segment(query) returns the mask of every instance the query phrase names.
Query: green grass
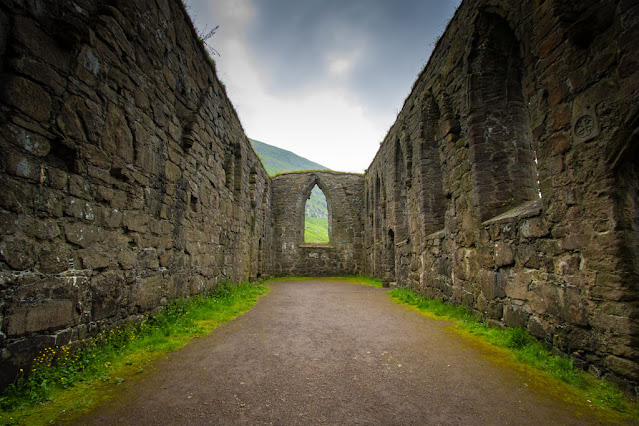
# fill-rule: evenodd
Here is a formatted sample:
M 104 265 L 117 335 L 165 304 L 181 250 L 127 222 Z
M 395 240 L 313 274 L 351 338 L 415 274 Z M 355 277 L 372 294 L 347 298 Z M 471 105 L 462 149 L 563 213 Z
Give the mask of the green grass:
M 306 216 L 305 219 L 305 233 L 304 242 L 311 243 L 329 243 L 328 228 L 328 218 L 317 218 Z
M 0 397 L 0 424 L 38 424 L 57 419 L 61 412 L 65 413 L 66 419 L 83 411 L 112 391 L 108 389 L 126 380 L 132 380 L 144 372 L 144 368 L 149 362 L 166 353 L 183 346 L 194 338 L 208 334 L 219 325 L 247 311 L 260 297 L 268 292 L 268 286 L 247 283 L 238 285 L 222 284 L 211 291 L 188 299 L 180 299 L 172 302 L 156 315 L 142 317 L 139 321 L 103 331 L 74 350 L 71 346 L 48 348 L 44 350 L 35 358 L 30 372 L 22 372 L 15 382 L 6 389 Z
M 352 276 L 330 277 L 308 277 L 290 276 L 285 277 L 274 277 L 266 280 L 266 282 L 289 281 L 306 281 L 313 280 L 336 281 L 345 281 L 357 284 L 381 288 L 382 284 L 381 279 L 376 278 L 372 278 L 364 276 Z
M 589 374 L 576 368 L 570 358 L 554 354 L 548 347 L 529 334 L 526 330 L 519 328 L 507 328 L 503 329 L 489 326 L 476 317 L 464 306 L 447 304 L 437 300 L 426 299 L 408 288 L 397 288 L 388 293 L 398 301 L 412 306 L 418 311 L 432 317 L 453 321 L 456 329 L 473 336 L 478 337 L 493 345 L 508 351 L 515 361 L 528 365 L 544 373 L 550 377 L 566 384 L 573 390 L 582 403 L 594 404 L 598 407 L 607 410 L 612 410 L 639 420 L 639 405 L 629 400 L 616 385 L 595 378 Z
M 346 276 L 342 277 L 331 277 L 327 279 L 332 280 L 342 280 L 352 282 L 358 284 L 375 287 L 381 288 L 383 287 L 381 279 L 377 278 L 373 278 L 364 276 Z

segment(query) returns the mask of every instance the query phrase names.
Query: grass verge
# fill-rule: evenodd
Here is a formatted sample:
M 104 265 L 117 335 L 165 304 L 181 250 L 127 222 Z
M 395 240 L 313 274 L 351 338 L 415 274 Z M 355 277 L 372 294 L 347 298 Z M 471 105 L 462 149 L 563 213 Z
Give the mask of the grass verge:
M 58 420 L 69 420 L 110 396 L 118 385 L 126 380 L 135 380 L 143 375 L 148 364 L 153 360 L 186 344 L 193 339 L 211 332 L 218 326 L 244 313 L 269 289 L 265 285 L 245 283 L 237 285 L 223 284 L 211 291 L 188 299 L 174 300 L 155 316 L 144 316 L 137 322 L 105 330 L 89 341 L 85 341 L 75 349 L 70 346 L 44 349 L 34 360 L 33 366 L 28 373 L 22 372 L 16 381 L 6 389 L 0 397 L 0 424 L 42 424 Z
M 635 420 L 639 420 L 639 404 L 629 400 L 616 385 L 600 380 L 583 371 L 576 368 L 570 358 L 554 354 L 548 347 L 529 334 L 526 330 L 519 328 L 507 328 L 503 329 L 490 326 L 480 320 L 463 306 L 447 304 L 437 300 L 427 299 L 410 289 L 404 288 L 396 288 L 388 293 L 399 302 L 410 305 L 419 312 L 433 318 L 448 320 L 454 322 L 454 328 L 464 334 L 478 337 L 493 345 L 506 350 L 516 362 L 528 365 L 552 378 L 568 385 L 582 404 L 590 406 L 594 405 L 600 409 L 612 411 Z
M 270 278 L 265 282 L 288 281 L 305 281 L 312 280 L 335 281 L 346 281 L 358 284 L 381 288 L 382 284 L 381 279 L 376 278 L 372 278 L 364 276 L 353 276 L 331 277 L 308 277 L 288 276 L 286 277 L 276 277 Z

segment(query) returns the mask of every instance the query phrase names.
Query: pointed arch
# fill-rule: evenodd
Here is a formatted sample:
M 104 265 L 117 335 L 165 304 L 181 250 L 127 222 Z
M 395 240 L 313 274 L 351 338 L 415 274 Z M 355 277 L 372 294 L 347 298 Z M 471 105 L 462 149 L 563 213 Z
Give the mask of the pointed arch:
M 253 164 L 250 170 L 249 177 L 249 198 L 252 208 L 255 208 L 257 204 L 257 183 L 258 179 L 256 166 Z
M 406 165 L 404 153 L 400 140 L 398 139 L 395 146 L 395 165 L 394 163 L 395 176 L 394 189 L 395 187 L 394 200 L 395 225 L 397 232 L 396 238 L 401 241 L 408 238 L 407 225 L 407 187 L 406 183 L 407 179 Z
M 425 236 L 444 228 L 444 221 L 446 202 L 444 195 L 442 169 L 440 159 L 440 153 L 441 137 L 439 128 L 442 116 L 438 103 L 430 93 L 424 104 L 421 113 L 422 129 L 420 145 L 420 155 L 419 164 L 421 188 L 420 196 L 421 200 L 421 209 L 424 219 L 423 223 Z
M 397 281 L 396 274 L 396 259 L 395 252 L 396 242 L 395 233 L 393 229 L 389 228 L 387 233 L 386 246 L 386 262 L 385 281 L 388 283 L 395 282 Z
M 472 177 L 475 190 L 473 203 L 480 216 L 481 220 L 485 220 L 524 202 L 537 199 L 539 194 L 529 121 L 522 84 L 524 73 L 520 42 L 506 20 L 492 11 L 482 11 L 477 15 L 471 48 L 467 60 L 468 74 L 468 136 L 472 161 Z
M 611 149 L 607 154 L 607 159 L 612 169 L 614 178 L 615 230 L 620 236 L 619 255 L 622 261 L 622 267 L 620 271 L 623 275 L 622 282 L 631 284 L 623 290 L 629 293 L 636 293 L 636 289 L 632 289 L 633 285 L 639 281 L 639 106 L 636 106 L 624 122 L 624 126 L 617 133 Z
M 300 199 L 301 205 L 297 206 L 298 211 L 305 212 L 306 208 L 306 203 L 309 198 L 314 187 L 317 186 L 324 195 L 325 195 L 328 214 L 328 243 L 324 243 L 329 245 L 333 239 L 332 231 L 333 227 L 333 211 L 330 191 L 318 175 L 312 174 L 303 191 L 303 195 Z M 305 214 L 300 214 L 299 217 L 300 221 L 297 225 L 299 230 L 301 230 L 301 237 L 299 241 L 303 243 L 305 242 L 304 234 L 305 224 Z
M 242 152 L 239 144 L 235 146 L 234 155 L 234 194 L 241 194 L 242 188 L 243 171 Z

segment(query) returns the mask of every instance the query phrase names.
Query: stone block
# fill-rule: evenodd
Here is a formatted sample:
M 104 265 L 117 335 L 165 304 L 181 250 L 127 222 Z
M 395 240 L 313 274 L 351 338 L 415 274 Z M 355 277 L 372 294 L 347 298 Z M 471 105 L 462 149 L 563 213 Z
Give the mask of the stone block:
M 68 180 L 68 190 L 70 195 L 86 200 L 90 200 L 92 198 L 91 189 L 89 185 L 83 177 L 76 174 L 70 174 Z
M 19 220 L 19 216 L 13 213 L 7 212 L 0 212 L 0 234 L 4 236 L 4 237 L 15 234 L 18 229 Z
M 48 93 L 40 86 L 22 77 L 13 76 L 5 80 L 0 89 L 0 98 L 7 104 L 23 112 L 37 121 L 44 121 L 50 118 L 51 110 L 51 99 Z
M 562 276 L 569 275 L 574 275 L 580 272 L 580 267 L 582 260 L 581 256 L 577 255 L 565 255 L 555 259 L 555 273 Z
M 514 299 L 527 300 L 529 296 L 528 287 L 532 280 L 525 272 L 518 272 L 513 279 L 505 280 L 505 295 L 510 298 Z
M 503 303 L 498 301 L 492 301 L 488 303 L 487 316 L 490 319 L 497 320 L 501 320 L 503 317 Z
M 93 270 L 98 270 L 106 268 L 110 265 L 114 263 L 114 261 L 109 253 L 94 248 L 87 250 L 81 250 L 77 252 L 78 256 L 81 261 L 82 269 Z
M 1 132 L 4 137 L 18 147 L 29 153 L 38 157 L 43 157 L 49 154 L 51 146 L 47 138 L 35 132 L 10 124 L 8 124 L 2 128 Z
M 93 203 L 88 202 L 80 199 L 70 198 L 66 203 L 64 211 L 65 215 L 84 220 L 89 221 L 94 221 L 96 217 L 96 212 L 92 206 Z
M 123 214 L 121 210 L 117 208 L 107 207 L 102 207 L 102 216 L 104 221 L 104 225 L 108 228 L 118 228 L 121 226 L 123 219 Z
M 512 265 L 514 262 L 514 256 L 512 248 L 510 244 L 501 242 L 497 242 L 494 246 L 495 254 L 494 260 L 495 264 L 498 268 L 500 267 Z
M 483 294 L 478 294 L 476 306 L 478 311 L 479 310 L 483 315 L 487 312 L 488 308 L 488 302 L 486 298 Z
M 635 360 L 631 360 L 611 355 L 605 358 L 605 364 L 609 369 L 623 377 L 635 381 L 639 381 L 639 363 Z
M 505 324 L 510 327 L 517 327 L 524 328 L 527 326 L 529 314 L 525 312 L 522 306 L 516 305 L 511 304 L 504 307 L 503 319 Z
M 91 279 L 90 285 L 92 290 L 91 313 L 92 320 L 97 321 L 106 318 L 116 316 L 119 310 L 124 304 L 123 298 L 126 293 L 125 288 L 125 281 L 121 272 L 115 271 L 107 271 Z
M 117 259 L 122 269 L 127 270 L 134 269 L 137 265 L 137 256 L 135 252 L 127 248 L 121 250 L 117 255 Z
M 9 152 L 6 156 L 6 169 L 11 175 L 27 179 L 32 182 L 38 182 L 42 177 L 41 173 L 42 169 L 32 157 L 14 152 Z
M 481 269 L 478 276 L 479 285 L 483 295 L 488 300 L 492 300 L 496 298 L 501 298 L 506 296 L 505 285 L 504 281 L 502 278 L 502 271 L 494 271 L 485 269 Z
M 537 238 L 544 237 L 549 235 L 549 229 L 548 227 L 541 218 L 533 218 L 523 221 L 519 227 L 519 233 L 522 237 L 527 238 Z
M 4 242 L 4 247 L 0 250 L 0 254 L 6 263 L 14 270 L 27 270 L 34 266 L 36 259 L 35 248 L 32 242 L 28 240 L 19 238 L 20 239 L 14 239 Z
M 182 172 L 180 168 L 172 162 L 168 160 L 165 164 L 165 175 L 168 181 L 171 182 L 176 182 L 181 178 L 182 174 Z
M 42 219 L 38 220 L 32 217 L 28 217 L 21 221 L 20 227 L 26 235 L 39 240 L 50 241 L 56 239 L 60 234 L 60 230 L 55 220 L 49 219 Z
M 104 134 L 103 143 L 104 150 L 108 153 L 112 155 L 121 157 L 126 163 L 132 163 L 134 159 L 133 141 L 133 137 L 122 111 L 114 105 L 110 105 L 107 113 L 106 126 Z
M 148 232 L 148 225 L 149 217 L 145 212 L 133 211 L 128 210 L 124 212 L 123 220 L 123 224 L 126 229 L 133 231 L 144 233 Z
M 65 235 L 67 241 L 83 248 L 87 248 L 94 244 L 95 241 L 99 239 L 99 233 L 97 228 L 92 225 L 79 222 L 72 223 L 64 225 Z
M 546 338 L 549 334 L 549 324 L 545 321 L 539 318 L 538 316 L 532 315 L 529 319 L 527 327 L 528 331 L 534 336 L 542 340 Z
M 40 332 L 47 330 L 53 330 L 63 328 L 77 324 L 78 316 L 75 311 L 75 303 L 71 300 L 41 300 L 43 301 L 33 303 L 23 302 L 8 302 L 5 317 L 5 330 L 8 336 L 22 336 L 29 333 Z
M 159 262 L 157 252 L 157 250 L 153 248 L 147 248 L 142 251 L 138 257 L 138 264 L 139 268 L 157 270 L 159 267 Z
M 156 275 L 146 278 L 140 278 L 136 279 L 136 282 L 129 287 L 128 301 L 129 309 L 129 313 L 146 312 L 160 305 L 160 301 L 164 296 L 164 281 L 162 275 Z
M 55 274 L 60 273 L 68 269 L 70 259 L 72 259 L 72 252 L 66 244 L 52 243 L 41 245 L 38 257 L 38 271 L 48 274 Z
M 538 269 L 541 265 L 540 259 L 538 254 L 538 250 L 534 246 L 525 244 L 519 244 L 516 248 L 516 253 L 515 258 L 517 263 L 527 268 Z
M 61 111 L 56 120 L 57 123 L 64 136 L 78 142 L 84 141 L 87 139 L 83 129 L 83 125 L 78 114 L 79 110 L 83 112 L 86 108 L 83 99 L 77 96 L 72 96 L 63 104 Z
M 584 326 L 587 325 L 586 313 L 585 311 L 584 300 L 579 289 L 572 287 L 562 287 L 563 293 L 561 300 L 562 300 L 562 308 L 561 317 L 565 320 L 571 323 Z

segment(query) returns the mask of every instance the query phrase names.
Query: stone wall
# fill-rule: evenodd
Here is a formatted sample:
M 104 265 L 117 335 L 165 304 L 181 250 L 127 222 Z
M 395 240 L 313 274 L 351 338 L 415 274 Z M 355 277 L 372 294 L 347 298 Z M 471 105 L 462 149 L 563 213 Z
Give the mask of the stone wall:
M 363 230 L 363 190 L 364 180 L 362 175 L 330 172 L 299 172 L 280 175 L 272 179 L 273 193 L 272 207 L 273 235 L 272 262 L 269 269 L 274 276 L 330 276 L 359 275 L 363 270 L 362 234 Z M 319 187 L 326 197 L 329 216 L 329 244 L 304 243 L 305 204 L 315 184 Z
M 258 277 L 265 272 L 265 252 L 270 243 L 270 179 L 249 144 L 234 109 L 182 5 L 178 0 L 84 1 L 27 2 L 7 0 L 0 3 L 0 235 L 0 386 L 13 377 L 17 368 L 28 363 L 39 349 L 84 339 L 113 324 L 153 310 L 171 298 L 199 293 L 225 280 L 237 282 Z
M 592 372 L 631 387 L 639 384 L 639 269 L 638 247 L 639 81 L 639 3 L 630 0 L 585 2 L 465 0 L 449 24 L 366 174 L 365 252 L 366 272 L 399 285 L 408 285 L 428 296 L 465 304 L 493 323 L 524 327 L 570 355 Z

